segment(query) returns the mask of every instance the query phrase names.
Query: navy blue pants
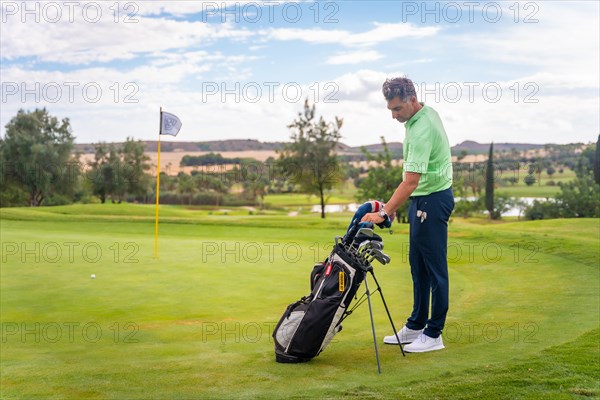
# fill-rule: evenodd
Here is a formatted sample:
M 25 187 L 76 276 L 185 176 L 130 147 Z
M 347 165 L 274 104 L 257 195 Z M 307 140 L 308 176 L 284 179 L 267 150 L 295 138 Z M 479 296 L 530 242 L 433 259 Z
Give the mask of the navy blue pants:
M 408 211 L 409 217 L 410 235 L 409 259 L 413 283 L 414 300 L 412 314 L 408 319 L 406 325 L 409 329 L 419 330 L 425 328 L 424 332 L 428 337 L 436 338 L 440 336 L 444 326 L 449 305 L 449 286 L 447 256 L 448 226 L 449 217 L 454 207 L 454 200 L 452 188 L 424 196 L 412 196 Z M 429 316 L 430 295 L 431 297 L 431 316 Z

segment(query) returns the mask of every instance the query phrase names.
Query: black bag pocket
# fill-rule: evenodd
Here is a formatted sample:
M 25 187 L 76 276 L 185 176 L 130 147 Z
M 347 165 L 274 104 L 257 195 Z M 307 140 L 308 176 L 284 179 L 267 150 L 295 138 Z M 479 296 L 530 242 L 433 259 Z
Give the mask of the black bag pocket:
M 338 299 L 343 297 L 344 293 L 350 289 L 351 281 L 351 277 L 348 270 L 339 262 L 334 262 L 331 266 L 329 273 L 325 272 L 323 285 L 317 296 L 320 299 Z
M 311 293 L 316 285 L 316 284 L 320 279 L 325 271 L 326 267 L 326 263 L 318 263 L 314 265 L 314 266 L 310 276 L 310 289 Z
M 296 356 L 312 358 L 317 355 L 327 332 L 339 307 L 340 302 L 329 299 L 314 299 L 309 306 L 289 345 L 288 353 Z
M 286 348 L 295 332 L 297 327 L 301 322 L 308 307 L 308 298 L 302 298 L 302 299 L 289 305 L 276 326 L 271 336 L 275 339 L 276 348 L 279 346 L 282 350 Z

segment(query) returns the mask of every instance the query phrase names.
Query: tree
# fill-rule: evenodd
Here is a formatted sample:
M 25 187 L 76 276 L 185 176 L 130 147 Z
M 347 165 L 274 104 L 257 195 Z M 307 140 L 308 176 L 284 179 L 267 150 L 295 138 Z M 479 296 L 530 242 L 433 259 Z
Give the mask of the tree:
M 524 182 L 527 186 L 531 186 L 536 183 L 537 180 L 536 179 L 533 175 L 529 174 L 525 176 L 524 181 Z
M 554 200 L 541 203 L 536 201 L 526 212 L 526 216 L 531 219 L 554 218 L 571 218 L 575 217 L 586 218 L 600 218 L 600 184 L 596 183 L 594 172 L 594 157 L 596 152 L 591 145 L 581 152 L 574 169 L 577 177 L 573 180 L 565 183 L 559 183 L 560 191 Z
M 144 196 L 148 193 L 150 184 L 152 183 L 152 177 L 146 172 L 151 169 L 150 158 L 146 155 L 143 143 L 128 137 L 119 152 L 122 160 L 123 175 L 125 179 L 126 193 L 137 196 Z
M 340 131 L 343 123 L 342 119 L 335 117 L 335 122 L 326 122 L 322 116 L 316 121 L 315 116 L 315 105 L 310 106 L 307 99 L 304 104 L 304 112 L 298 113 L 298 117 L 288 127 L 292 132 L 292 143 L 286 144 L 280 152 L 280 159 L 283 173 L 295 184 L 299 185 L 302 191 L 311 194 L 315 194 L 320 197 L 321 211 L 321 218 L 325 218 L 325 190 L 330 190 L 339 178 L 339 162 L 335 150 L 341 136 Z
M 123 191 L 122 184 L 119 180 L 121 179 L 121 164 L 117 149 L 113 144 L 100 143 L 95 146 L 95 154 L 92 166 L 95 172 L 91 178 L 92 193 L 100 199 L 102 204 L 104 203 L 109 196 L 114 204 L 117 194 Z
M 513 198 L 508 195 L 502 193 L 498 193 L 494 195 L 494 208 L 491 214 L 493 219 L 500 219 L 502 215 L 509 211 L 512 208 L 517 208 L 517 201 Z M 519 217 L 521 212 L 519 211 Z
M 112 191 L 111 185 L 113 173 L 112 168 L 108 163 L 108 154 L 109 150 L 106 143 L 97 143 L 95 147 L 94 161 L 91 163 L 94 173 L 91 177 L 91 186 L 93 195 L 98 196 L 102 204 L 105 203 L 107 195 Z
M 472 200 L 465 198 L 460 198 L 462 199 L 457 199 L 455 203 L 454 214 L 467 218 L 474 214 L 478 214 L 482 213 L 485 208 L 483 202 L 483 198 L 476 198 Z
M 576 173 L 576 179 L 565 183 L 560 183 L 560 191 L 555 198 L 562 217 L 583 217 L 596 218 L 600 217 L 600 186 L 595 179 L 595 157 L 598 150 L 589 145 L 587 148 L 583 150 L 577 162 Z
M 473 196 L 478 198 L 482 197 L 482 192 L 485 185 L 486 178 L 483 172 L 485 168 L 483 163 L 457 163 L 453 168 L 453 180 L 460 178 L 459 182 L 462 182 L 465 189 L 464 196 L 466 196 L 469 187 Z
M 592 172 L 590 170 L 587 175 L 579 177 L 572 181 L 561 184 L 561 191 L 557 194 L 556 198 L 562 217 L 600 218 L 600 185 L 595 182 Z
M 518 178 L 513 176 L 506 178 L 507 182 L 509 182 L 513 187 L 517 182 L 518 184 Z
M 485 206 L 488 211 L 490 219 L 497 219 L 501 217 L 494 212 L 494 175 L 493 152 L 493 141 L 490 145 L 486 171 L 485 197 Z
M 195 185 L 197 189 L 201 192 L 215 192 L 215 197 L 216 207 L 220 206 L 222 197 L 229 192 L 231 186 L 231 182 L 225 174 L 198 173 L 195 177 Z
M 594 161 L 593 171 L 595 183 L 600 185 L 600 136 L 599 134 L 598 139 L 596 145 Z
M 255 176 L 244 176 L 243 185 L 243 189 L 245 197 L 253 201 L 258 201 L 261 209 L 265 208 L 264 207 L 264 197 L 267 192 L 267 188 L 270 182 L 267 177 L 259 174 Z
M 188 199 L 188 205 L 192 205 L 192 200 L 196 189 L 194 180 L 192 176 L 187 174 L 184 172 L 179 172 L 178 176 L 177 187 L 177 192 L 181 197 L 181 201 L 183 205 L 183 199 L 186 195 Z
M 360 181 L 358 193 L 356 197 L 358 201 L 375 200 L 385 201 L 389 200 L 399 185 L 402 181 L 402 172 L 401 168 L 392 166 L 392 155 L 389 150 L 384 137 L 382 135 L 381 140 L 383 147 L 383 151 L 374 155 L 370 154 L 365 148 L 361 148 L 363 155 L 367 158 L 368 162 L 376 162 L 376 166 L 368 168 L 367 176 Z M 399 222 L 405 214 L 407 207 L 405 202 L 397 212 Z
M 517 217 L 519 221 L 521 217 L 521 214 L 525 213 L 529 206 L 529 204 L 524 200 L 520 198 L 515 198 L 513 201 L 513 207 L 517 209 L 518 213 Z
M 151 168 L 148 162 L 149 158 L 144 152 L 144 145 L 139 141 L 135 142 L 132 138 L 128 138 L 122 147 L 116 148 L 114 144 L 99 143 L 95 145 L 95 156 L 92 165 L 95 171 L 91 184 L 93 194 L 99 197 L 103 204 L 109 196 L 113 203 L 121 203 L 129 193 L 135 196 L 144 196 L 148 193 L 151 177 L 145 172 Z
M 121 203 L 123 198 L 126 194 L 127 190 L 126 182 L 124 172 L 124 167 L 120 155 L 120 149 L 116 149 L 114 145 L 111 143 L 108 159 L 108 164 L 110 167 L 112 175 L 110 195 L 112 203 Z
M 3 164 L 3 191 L 8 187 L 26 192 L 30 206 L 39 206 L 50 196 L 67 196 L 72 194 L 77 183 L 76 172 L 72 167 L 76 164 L 71 158 L 74 139 L 72 135 L 69 119 L 65 118 L 60 121 L 44 108 L 28 112 L 21 109 L 7 124 L 5 137 L 0 143 L 1 160 Z

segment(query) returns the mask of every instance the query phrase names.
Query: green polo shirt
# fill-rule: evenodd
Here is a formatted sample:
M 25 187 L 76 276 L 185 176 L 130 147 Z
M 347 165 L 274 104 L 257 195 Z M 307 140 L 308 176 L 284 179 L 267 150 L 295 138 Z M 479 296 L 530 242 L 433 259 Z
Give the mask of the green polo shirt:
M 421 174 L 419 183 L 412 196 L 421 196 L 448 189 L 452 184 L 452 177 L 453 173 L 451 159 L 451 152 L 449 142 L 441 120 L 437 112 L 430 107 L 420 103 L 423 107 L 405 123 L 406 133 L 403 148 L 404 161 L 403 166 L 403 176 L 407 171 Z

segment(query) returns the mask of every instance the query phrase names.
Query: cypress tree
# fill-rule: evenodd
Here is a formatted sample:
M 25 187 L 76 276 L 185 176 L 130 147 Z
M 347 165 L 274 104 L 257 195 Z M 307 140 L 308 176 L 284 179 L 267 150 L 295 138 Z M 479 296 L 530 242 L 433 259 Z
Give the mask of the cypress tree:
M 485 198 L 485 206 L 489 213 L 490 219 L 496 219 L 496 215 L 494 213 L 494 176 L 493 153 L 493 141 L 490 145 L 488 161 L 487 162 L 486 175 Z
M 598 139 L 596 145 L 596 149 L 595 153 L 593 169 L 595 182 L 600 185 L 600 136 L 599 134 Z

